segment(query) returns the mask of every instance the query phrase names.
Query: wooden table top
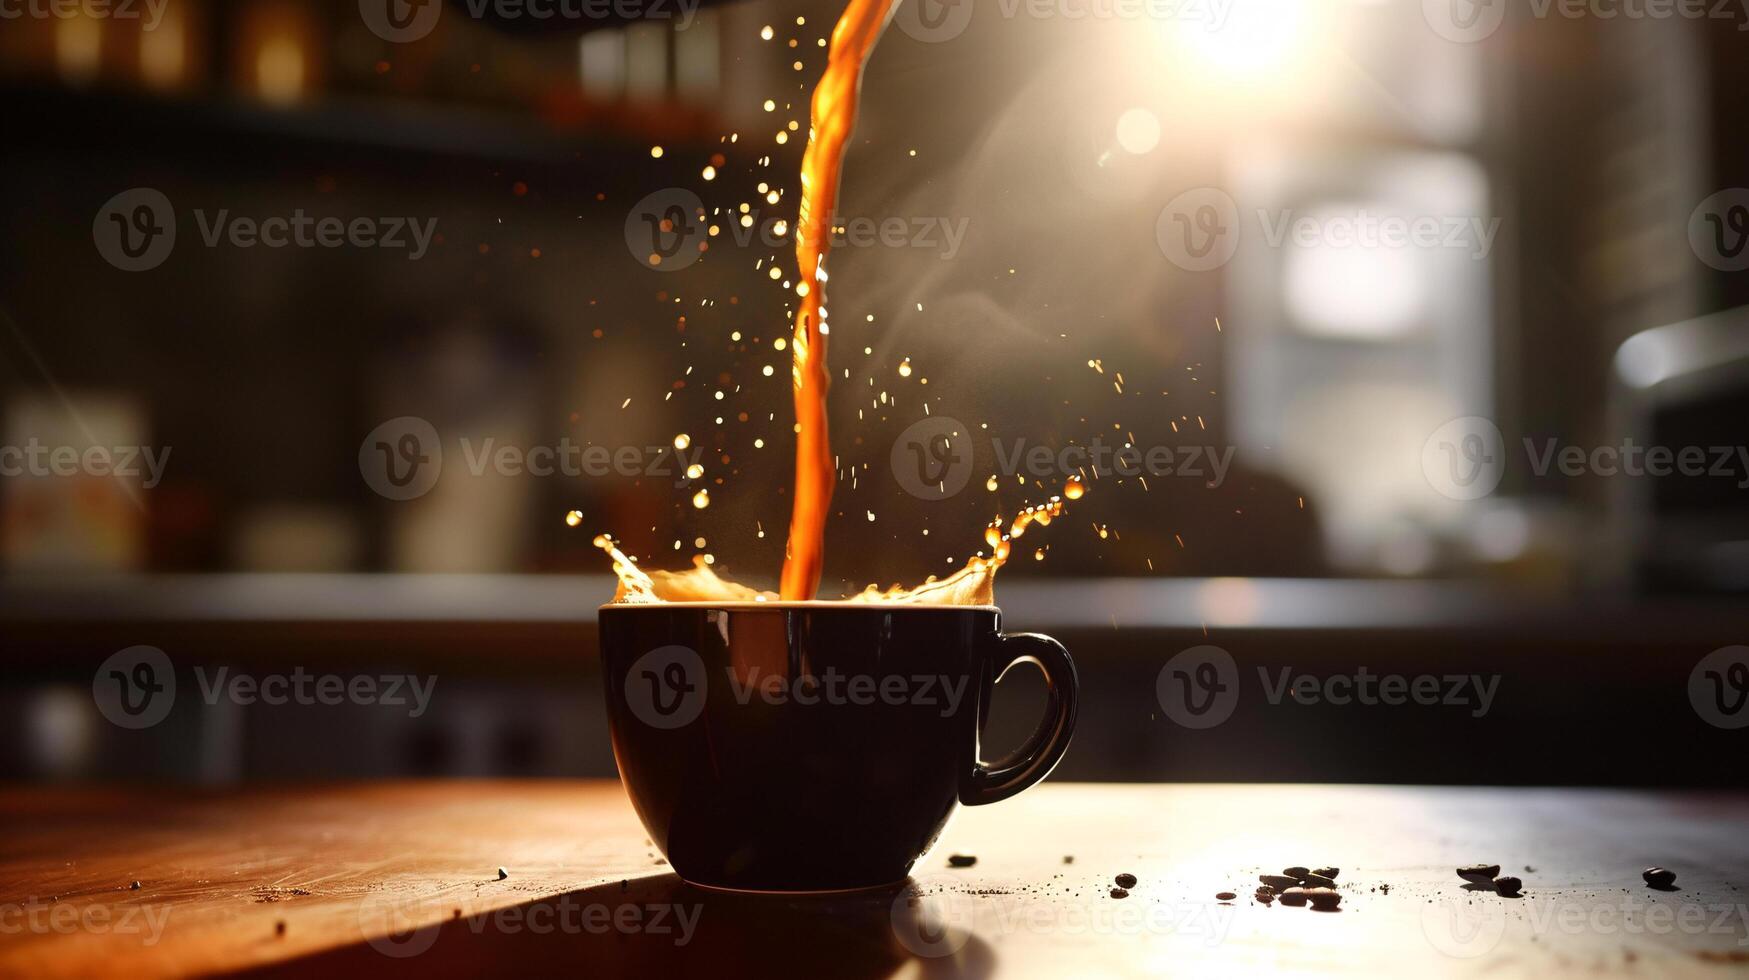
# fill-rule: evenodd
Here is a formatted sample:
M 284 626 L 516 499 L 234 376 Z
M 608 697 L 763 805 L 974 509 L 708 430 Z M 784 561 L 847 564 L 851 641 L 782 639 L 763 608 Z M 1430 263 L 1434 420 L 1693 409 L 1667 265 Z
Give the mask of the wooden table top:
M 1253 977 L 1265 974 L 1743 976 L 1749 965 L 1749 795 L 1377 787 L 1044 785 L 1003 804 L 962 811 L 904 889 L 820 897 L 745 896 L 702 891 L 678 882 L 651 846 L 618 785 L 610 782 L 429 782 L 263 790 L 234 794 L 98 789 L 13 789 L 0 794 L 0 975 L 170 975 L 234 971 L 322 975 L 463 975 L 562 971 L 611 976 L 1137 976 Z M 1345 901 L 1335 914 L 1254 903 L 1257 875 L 1292 865 L 1339 867 Z M 1455 867 L 1496 862 L 1525 881 L 1522 899 L 1466 887 Z M 1678 872 L 1675 891 L 1651 891 L 1639 876 L 1652 863 Z M 1109 894 L 1118 873 L 1138 877 L 1126 899 Z M 949 869 L 948 854 L 976 855 L 974 867 Z

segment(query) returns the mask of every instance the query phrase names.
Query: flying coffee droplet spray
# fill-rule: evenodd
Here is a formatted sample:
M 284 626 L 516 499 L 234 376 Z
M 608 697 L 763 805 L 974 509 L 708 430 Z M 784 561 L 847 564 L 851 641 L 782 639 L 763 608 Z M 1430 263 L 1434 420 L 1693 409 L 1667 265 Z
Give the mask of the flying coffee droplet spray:
M 761 592 L 718 578 L 706 555 L 695 558 L 692 570 L 644 573 L 603 534 L 594 542 L 612 557 L 619 582 L 615 602 L 651 602 L 697 600 L 809 600 L 816 597 L 823 571 L 825 527 L 838 475 L 827 424 L 828 364 L 827 260 L 845 156 L 856 121 L 863 69 L 898 0 L 850 0 L 830 36 L 828 64 L 812 94 L 810 127 L 800 175 L 802 193 L 796 221 L 797 307 L 788 346 L 791 353 L 796 444 L 791 517 L 779 593 Z M 1012 540 L 1021 537 L 1031 524 L 1047 525 L 1063 512 L 1064 498 L 1078 500 L 1086 491 L 1079 479 L 1070 479 L 1061 496 L 1022 510 L 1004 532 L 999 518 L 985 530 L 990 556 L 976 555 L 945 580 L 932 577 L 916 588 L 866 589 L 852 601 L 978 605 L 993 604 L 993 575 L 1009 558 Z M 710 505 L 709 491 L 701 488 L 693 497 L 693 506 L 701 511 Z M 684 432 L 673 439 L 677 451 L 685 451 L 692 441 Z M 907 356 L 897 370 L 908 379 L 914 370 Z M 782 271 L 774 265 L 767 272 L 772 280 L 782 279 Z M 766 26 L 760 36 L 769 41 L 773 32 Z M 767 201 L 776 203 L 776 191 L 767 191 Z M 785 142 L 788 135 L 780 130 L 776 142 Z M 996 490 L 994 476 L 986 486 Z M 785 349 L 780 338 L 773 347 Z

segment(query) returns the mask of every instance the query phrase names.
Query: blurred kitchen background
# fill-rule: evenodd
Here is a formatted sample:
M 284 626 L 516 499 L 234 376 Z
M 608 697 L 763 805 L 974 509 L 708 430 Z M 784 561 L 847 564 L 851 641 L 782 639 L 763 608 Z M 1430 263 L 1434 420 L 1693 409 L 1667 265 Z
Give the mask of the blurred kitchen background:
M 1708 651 L 1749 641 L 1749 468 L 1727 478 L 1536 474 L 1523 446 L 1749 446 L 1749 189 L 1749 17 L 1535 15 L 1532 5 L 1405 0 L 1233 0 L 1151 18 L 1121 4 L 906 0 L 868 67 L 840 215 L 964 235 L 842 249 L 831 260 L 833 424 L 843 479 L 828 551 L 829 593 L 947 573 L 983 545 L 983 523 L 1059 489 L 1004 477 L 986 444 L 967 490 L 940 503 L 906 495 L 887 462 L 894 438 L 926 414 L 952 416 L 1008 441 L 1234 449 L 1225 478 L 1101 479 L 1056 527 L 1032 533 L 997 587 L 1007 625 L 1056 633 L 1078 657 L 1085 687 L 1079 735 L 1056 778 L 1741 785 L 1743 738 L 1691 706 L 1690 673 Z M 788 249 L 735 239 L 741 221 L 793 223 L 810 91 L 839 5 L 781 0 L 638 4 L 606 16 L 534 19 L 521 7 L 388 3 L 388 23 L 351 0 L 137 0 L 137 16 L 9 14 L 0 23 L 0 445 L 168 451 L 160 479 L 9 471 L 0 482 L 0 778 L 191 782 L 438 775 L 611 775 L 592 616 L 613 591 L 597 532 L 659 568 L 709 553 L 719 571 L 770 588 L 781 563 L 789 484 Z M 435 675 L 430 709 L 203 703 L 196 670 Z M 1491 707 L 1269 704 L 1255 677 L 1296 672 L 1498 676 Z M 680 433 L 701 450 L 701 476 L 470 473 L 466 445 L 668 447 Z M 306 215 L 437 222 L 427 249 L 207 245 L 203 221 Z M 1231 651 L 1250 689 L 1226 724 L 1198 732 L 1173 723 L 1152 693 L 1166 659 L 1203 642 Z M 93 703 L 93 673 L 110 654 L 142 643 L 166 651 L 179 677 L 171 716 L 140 732 L 111 725 Z M 1430 216 L 1466 232 L 1465 247 L 1363 247 L 1266 239 L 1279 216 Z M 412 415 L 441 434 L 442 475 L 415 500 L 377 493 L 360 462 L 380 424 Z M 109 202 L 133 188 L 155 188 L 175 208 L 175 248 L 155 268 L 127 272 L 100 250 Z M 1491 419 L 1508 460 L 1497 489 L 1471 499 L 1432 476 L 1423 449 L 1450 419 Z M 1232 201 L 1241 231 L 1229 261 L 1204 268 L 1173 243 L 1179 202 Z M 652 267 L 651 207 L 688 193 L 718 227 Z M 1004 682 L 988 741 L 1019 739 L 1043 698 L 1034 676 Z

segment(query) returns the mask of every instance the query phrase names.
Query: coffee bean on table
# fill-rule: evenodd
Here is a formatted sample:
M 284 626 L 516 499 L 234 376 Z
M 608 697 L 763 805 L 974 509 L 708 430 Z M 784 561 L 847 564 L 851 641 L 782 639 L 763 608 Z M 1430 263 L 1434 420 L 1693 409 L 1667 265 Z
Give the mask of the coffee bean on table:
M 1302 877 L 1302 883 L 1305 887 L 1328 888 L 1334 888 L 1336 883 L 1334 879 L 1317 873 L 1309 873 Z
M 1282 874 L 1285 876 L 1297 879 L 1303 879 L 1309 872 L 1308 868 L 1297 866 L 1285 868 Z
M 1259 876 L 1260 881 L 1280 892 L 1299 885 L 1299 878 L 1290 876 L 1265 874 Z
M 1266 905 L 1272 903 L 1275 899 L 1275 893 L 1273 889 L 1268 886 L 1259 886 L 1254 896 L 1255 900 Z
M 1498 894 L 1507 897 L 1517 897 L 1522 887 L 1522 880 L 1513 876 L 1503 876 L 1495 879 L 1493 883 Z
M 1654 888 L 1669 888 L 1673 886 L 1676 876 L 1674 872 L 1661 867 L 1654 866 L 1646 869 L 1642 875 L 1647 885 Z
M 964 868 L 974 866 L 977 862 L 978 858 L 974 855 L 953 854 L 948 857 L 948 863 L 950 867 L 959 868 Z
M 1133 888 L 1137 883 L 1137 878 L 1133 874 L 1127 873 L 1120 873 L 1114 879 L 1115 883 L 1124 888 Z
M 1334 867 L 1326 867 L 1322 868 L 1313 869 L 1311 873 L 1329 879 L 1335 879 L 1339 876 L 1340 870 Z
M 1296 886 L 1288 888 L 1280 894 L 1279 899 L 1283 905 L 1297 907 L 1306 905 L 1308 898 L 1307 890 Z
M 1336 890 L 1325 887 L 1313 887 L 1305 890 L 1306 898 L 1313 909 L 1321 911 L 1333 911 L 1338 907 L 1341 901 L 1341 894 Z
M 1499 874 L 1501 869 L 1499 865 L 1491 865 L 1477 864 L 1458 868 L 1456 873 L 1466 880 L 1476 883 L 1491 883 Z
M 1224 891 L 1217 893 L 1216 898 L 1221 901 L 1231 901 L 1237 897 L 1235 893 L 1228 891 Z
M 1124 887 L 1114 887 L 1110 889 L 1110 897 L 1114 899 L 1122 899 L 1128 897 L 1129 893 Z

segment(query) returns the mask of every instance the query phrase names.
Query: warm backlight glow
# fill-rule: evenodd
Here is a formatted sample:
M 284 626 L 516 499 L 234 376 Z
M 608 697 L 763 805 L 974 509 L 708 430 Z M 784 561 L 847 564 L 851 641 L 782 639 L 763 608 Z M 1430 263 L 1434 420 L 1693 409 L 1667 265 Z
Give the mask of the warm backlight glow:
M 1174 25 L 1185 47 L 1207 67 L 1230 76 L 1263 74 L 1282 67 L 1305 41 L 1308 0 L 1234 0 L 1224 20 L 1209 22 L 1185 19 Z
M 102 23 L 82 14 L 60 20 L 57 24 L 55 34 L 55 53 L 57 69 L 66 80 L 77 83 L 88 81 L 98 73 L 102 54 Z
M 139 54 L 141 76 L 148 86 L 160 89 L 174 88 L 181 83 L 185 75 L 187 55 L 184 24 L 175 6 L 169 6 L 156 27 L 141 32 Z
M 282 36 L 268 38 L 257 52 L 255 63 L 257 91 L 267 101 L 282 105 L 295 103 L 303 97 L 306 83 L 305 51 L 295 38 Z
M 1127 110 L 1119 117 L 1116 127 L 1116 137 L 1119 144 L 1125 151 L 1135 155 L 1147 154 L 1158 146 L 1161 136 L 1161 126 L 1157 117 L 1149 110 L 1138 107 Z

